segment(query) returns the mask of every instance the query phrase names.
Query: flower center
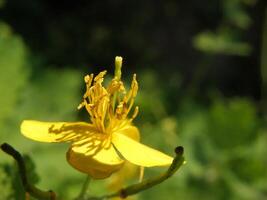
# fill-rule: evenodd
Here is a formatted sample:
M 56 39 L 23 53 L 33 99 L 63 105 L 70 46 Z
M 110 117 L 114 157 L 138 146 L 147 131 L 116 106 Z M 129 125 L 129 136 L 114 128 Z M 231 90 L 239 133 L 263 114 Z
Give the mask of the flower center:
M 122 128 L 132 122 L 133 119 L 137 116 L 138 112 L 138 107 L 136 106 L 133 110 L 132 116 L 129 118 L 127 118 L 128 114 L 131 112 L 138 89 L 138 84 L 136 80 L 136 76 L 134 73 L 131 86 L 128 92 L 126 90 L 122 81 L 120 81 L 117 77 L 113 78 L 109 84 L 106 88 L 102 85 L 106 71 L 102 71 L 95 78 L 93 74 L 87 75 L 83 78 L 86 84 L 86 91 L 83 97 L 83 101 L 78 107 L 78 109 L 85 107 L 90 116 L 90 119 L 94 126 L 102 133 L 109 134 Z

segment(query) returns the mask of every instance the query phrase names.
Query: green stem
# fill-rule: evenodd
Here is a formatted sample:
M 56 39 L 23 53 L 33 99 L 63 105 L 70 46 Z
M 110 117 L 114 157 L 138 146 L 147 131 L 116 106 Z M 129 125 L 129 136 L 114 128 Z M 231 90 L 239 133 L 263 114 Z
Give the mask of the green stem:
M 29 182 L 29 180 L 27 176 L 27 173 L 25 165 L 23 158 L 19 152 L 15 150 L 12 146 L 6 143 L 1 144 L 1 148 L 4 152 L 13 157 L 16 161 L 18 165 L 19 173 L 23 186 L 26 192 L 27 192 L 32 196 L 38 199 L 43 200 L 55 200 L 56 198 L 56 194 L 52 191 L 43 191 L 37 188 Z
M 79 195 L 76 199 L 79 200 L 83 200 L 86 195 L 87 195 L 88 189 L 91 179 L 89 175 L 86 177 L 86 179 L 82 187 L 81 191 Z

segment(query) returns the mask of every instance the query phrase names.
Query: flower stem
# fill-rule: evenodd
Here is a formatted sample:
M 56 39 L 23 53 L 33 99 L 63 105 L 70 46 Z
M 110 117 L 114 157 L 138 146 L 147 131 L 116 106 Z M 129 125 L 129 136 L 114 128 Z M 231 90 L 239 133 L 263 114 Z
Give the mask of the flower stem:
M 79 195 L 76 199 L 77 200 L 83 200 L 86 195 L 89 196 L 87 194 L 89 185 L 91 180 L 90 176 L 88 175 L 86 178 L 86 179 L 83 185 Z

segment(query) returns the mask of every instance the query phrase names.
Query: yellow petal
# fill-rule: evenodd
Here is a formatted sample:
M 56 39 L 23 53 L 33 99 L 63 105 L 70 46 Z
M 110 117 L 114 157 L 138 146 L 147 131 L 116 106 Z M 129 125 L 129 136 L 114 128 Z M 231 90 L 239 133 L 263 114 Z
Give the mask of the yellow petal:
M 130 138 L 122 134 L 118 133 L 113 133 L 112 138 L 112 142 L 116 148 L 122 155 L 125 159 L 133 163 L 134 164 L 146 167 L 160 166 L 164 166 L 172 164 L 173 158 L 157 150 L 151 148 L 133 140 Z
M 120 128 L 117 132 L 116 130 L 116 133 L 119 133 L 127 136 L 136 141 L 140 141 L 140 136 L 138 128 L 132 125 L 126 125 L 128 126 L 124 126 L 121 130 Z
M 102 143 L 106 141 L 100 141 L 96 139 L 92 139 L 88 144 L 86 140 L 75 143 L 73 145 L 69 150 L 67 154 L 67 159 L 69 163 L 76 169 L 84 173 L 89 174 L 92 178 L 99 179 L 105 178 L 109 176 L 114 172 L 120 169 L 124 161 L 121 159 L 112 145 L 106 145 Z
M 80 140 L 93 134 L 96 132 L 95 128 L 90 124 L 82 122 L 44 122 L 29 120 L 24 120 L 21 125 L 21 131 L 23 135 L 31 139 L 43 142 L 62 142 L 75 141 Z

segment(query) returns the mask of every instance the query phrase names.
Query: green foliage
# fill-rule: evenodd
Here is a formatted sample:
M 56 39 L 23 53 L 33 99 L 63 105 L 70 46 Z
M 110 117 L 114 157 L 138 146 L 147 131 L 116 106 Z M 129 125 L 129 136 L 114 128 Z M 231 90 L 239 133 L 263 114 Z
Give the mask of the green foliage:
M 139 115 L 137 120 L 143 121 L 144 120 L 157 120 L 161 119 L 165 114 L 166 116 L 166 111 L 163 104 L 163 99 L 164 95 L 161 89 L 163 88 L 159 87 L 154 87 L 158 84 L 157 81 L 159 78 L 157 74 L 153 71 L 147 71 L 143 70 L 139 76 L 139 73 L 137 79 L 139 83 L 140 87 L 136 101 L 136 105 L 138 105 L 141 111 Z M 145 111 L 147 112 L 142 112 Z
M 49 69 L 42 71 L 40 71 L 32 76 L 31 84 L 27 85 L 27 89 L 23 93 L 22 102 L 19 108 L 20 112 L 24 114 L 19 116 L 24 119 L 26 115 L 28 118 L 32 118 L 42 120 L 74 120 L 75 115 L 79 104 L 81 100 L 80 96 L 81 91 L 80 90 L 82 82 L 82 74 L 76 70 L 68 69 L 63 70 Z
M 194 37 L 193 43 L 195 48 L 202 51 L 207 53 L 218 54 L 226 54 L 244 56 L 249 55 L 250 51 L 251 53 L 251 48 L 249 44 L 245 42 L 239 41 L 238 42 L 233 34 L 234 33 L 229 32 L 226 30 L 222 31 L 220 30 L 215 33 L 209 31 L 203 32 Z
M 1 198 L 4 200 L 11 199 L 12 194 L 14 193 L 14 189 L 12 185 L 12 180 L 9 174 L 8 173 L 8 169 L 6 168 L 10 168 L 9 166 L 5 164 L 6 165 L 1 164 L 0 167 L 0 188 Z
M 249 6 L 254 5 L 257 0 L 226 0 L 222 2 L 224 3 L 223 4 L 224 10 L 223 8 L 225 18 L 228 22 L 237 27 L 242 29 L 246 29 L 251 25 L 252 21 L 251 17 L 249 15 L 246 11 L 246 7 L 244 6 Z
M 0 8 L 4 6 L 6 1 L 4 0 L 0 0 Z
M 37 184 L 38 183 L 40 179 L 35 170 L 36 166 L 34 162 L 31 158 L 30 156 L 26 155 L 23 156 L 23 157 L 25 164 L 26 169 L 29 181 L 33 184 Z
M 19 132 L 19 125 L 23 119 L 30 119 L 54 121 L 74 121 L 77 117 L 78 111 L 76 106 L 80 103 L 82 78 L 82 73 L 71 69 L 62 71 L 49 68 L 41 72 L 42 71 L 38 71 L 38 74 L 33 74 L 29 84 L 25 88 L 21 97 L 20 103 L 15 108 L 17 113 L 16 117 L 12 119 L 15 125 L 8 128 L 9 135 L 2 139 L 24 149 L 24 152 L 29 152 L 37 164 L 37 169 L 41 179 L 40 185 L 48 189 L 51 187 L 64 197 L 66 192 L 66 181 L 68 182 L 70 191 L 77 192 L 77 177 L 79 177 L 79 173 L 77 173 L 69 166 L 65 160 L 65 154 L 68 148 L 66 145 L 59 145 L 57 146 L 41 144 L 23 138 Z M 36 177 L 34 174 L 32 181 L 37 181 Z
M 14 193 L 12 194 L 14 199 L 19 199 L 24 200 L 25 196 L 25 191 L 22 184 L 19 172 L 17 167 L 17 163 L 14 162 L 13 165 L 9 166 L 9 174 L 11 177 L 12 181 L 12 185 L 14 189 Z M 25 163 L 26 171 L 29 181 L 33 184 L 37 184 L 39 181 L 39 177 L 36 172 L 35 169 L 35 165 L 33 161 L 28 155 L 24 155 L 23 158 Z
M 265 160 L 264 156 L 266 152 L 262 148 L 263 144 L 267 145 L 266 141 L 266 133 L 260 133 L 259 126 L 261 122 L 260 118 L 256 114 L 255 106 L 250 101 L 242 99 L 237 99 L 229 100 L 225 102 L 220 99 L 215 99 L 213 103 L 208 110 L 200 108 L 192 110 L 187 108 L 197 107 L 193 106 L 184 106 L 185 110 L 179 114 L 179 120 L 182 125 L 180 128 L 181 139 L 186 149 L 186 156 L 188 163 L 185 170 L 185 190 L 189 193 L 192 189 L 195 196 L 191 198 L 193 199 L 197 197 L 201 199 L 261 199 L 265 198 L 266 189 L 262 184 L 263 179 L 265 179 L 267 175 L 264 165 Z M 212 192 L 212 196 L 208 195 Z
M 145 138 L 158 144 L 163 143 L 173 146 L 173 141 L 177 141 L 185 147 L 185 154 L 187 163 L 176 176 L 171 179 L 157 188 L 152 189 L 140 195 L 140 199 L 151 199 L 156 196 L 164 196 L 164 199 L 173 199 L 173 197 L 178 197 L 182 199 L 207 199 L 211 200 L 226 199 L 231 199 L 235 200 L 240 199 L 265 199 L 267 190 L 265 180 L 267 176 L 266 161 L 266 147 L 267 143 L 266 136 L 266 130 L 261 131 L 262 122 L 261 118 L 257 115 L 255 105 L 251 101 L 244 99 L 229 99 L 215 98 L 209 107 L 199 105 L 193 101 L 186 98 L 183 102 L 177 115 L 177 119 L 171 118 L 162 119 L 160 123 L 145 125 L 143 133 Z M 146 172 L 150 175 L 156 175 L 157 173 Z M 173 132 L 179 133 L 174 137 Z M 159 135 L 162 133 L 163 138 Z M 172 195 L 169 195 L 170 191 Z
M 257 137 L 259 119 L 258 121 L 257 117 L 255 107 L 248 101 L 241 99 L 232 99 L 229 103 L 225 103 L 220 100 L 215 101 L 210 110 L 208 118 L 208 134 L 209 138 L 213 141 L 214 145 L 218 148 L 226 149 L 230 151 L 234 148 L 244 145 L 249 145 L 253 140 L 253 138 Z
M 42 177 L 40 184 L 45 188 L 53 187 L 50 184 L 58 186 L 53 188 L 59 193 L 65 193 L 66 180 L 69 184 L 69 188 L 71 192 L 65 194 L 77 193 L 79 184 L 78 179 L 81 175 L 77 173 L 73 178 L 73 169 L 66 163 L 64 154 L 67 150 L 67 146 L 61 146 L 49 149 L 45 146 L 40 146 L 36 142 L 31 142 L 21 136 L 19 132 L 19 127 L 22 120 L 27 118 L 30 119 L 66 121 L 70 121 L 77 118 L 77 107 L 80 102 L 82 90 L 81 85 L 83 83 L 81 71 L 71 69 L 67 69 L 61 70 L 54 67 L 44 67 L 43 63 L 38 64 L 30 54 L 21 38 L 13 33 L 7 24 L 1 22 L 0 31 L 0 64 L 1 68 L 0 79 L 0 89 L 1 93 L 0 104 L 0 126 L 1 130 L 0 137 L 0 141 L 8 142 L 30 154 L 36 156 L 35 162 L 37 163 L 38 174 Z M 25 194 L 20 181 L 16 165 L 11 164 L 11 159 L 1 153 L 0 158 L 1 194 L 0 199 L 24 199 Z M 26 163 L 29 170 L 28 176 L 33 183 L 37 183 L 39 179 L 34 169 L 36 165 L 26 156 Z M 55 180 L 50 178 L 55 176 Z
M 246 8 L 255 4 L 255 0 L 226 0 L 222 1 L 223 8 L 222 6 L 223 15 L 222 20 L 220 24 L 215 31 L 203 31 L 196 35 L 193 39 L 193 44 L 195 48 L 206 53 L 213 54 L 223 54 L 230 55 L 247 56 L 251 53 L 252 49 L 250 44 L 245 41 L 242 41 L 241 36 L 244 32 L 244 30 L 248 29 L 252 22 L 251 18 L 246 10 Z
M 25 192 L 22 185 L 21 179 L 18 172 L 17 163 L 13 162 L 11 163 L 13 164 L 1 164 L 0 167 L 0 182 L 1 200 L 24 200 L 25 198 Z M 34 163 L 28 155 L 25 155 L 24 158 L 27 175 L 30 181 L 34 184 L 38 183 L 39 178 L 35 171 L 35 165 Z M 12 159 L 11 156 L 10 159 Z
M 5 121 L 16 114 L 14 107 L 17 105 L 19 98 L 20 100 L 21 91 L 27 82 L 27 80 L 29 73 L 29 68 L 27 68 L 28 61 L 27 60 L 27 50 L 22 40 L 19 36 L 13 34 L 9 26 L 3 22 L 0 22 L 0 64 L 1 68 L 0 79 L 0 89 L 1 93 L 0 104 L 0 127 L 2 131 L 4 127 Z

